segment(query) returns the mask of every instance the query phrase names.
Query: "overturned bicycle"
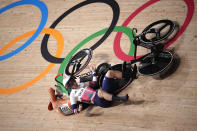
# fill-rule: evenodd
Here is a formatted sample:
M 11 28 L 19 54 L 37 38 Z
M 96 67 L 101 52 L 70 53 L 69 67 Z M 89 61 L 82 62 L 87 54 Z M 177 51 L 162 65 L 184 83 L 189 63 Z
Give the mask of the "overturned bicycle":
M 137 29 L 132 29 L 133 40 L 134 48 L 134 59 L 128 62 L 124 62 L 119 64 L 113 65 L 107 63 L 103 63 L 97 66 L 95 71 L 97 78 L 97 83 L 96 90 L 102 87 L 103 80 L 106 74 L 110 70 L 116 70 L 121 72 L 128 77 L 126 79 L 116 79 L 113 84 L 117 86 L 113 90 L 112 95 L 116 95 L 129 86 L 129 85 L 133 80 L 137 79 L 139 74 L 143 75 L 152 76 L 159 76 L 173 66 L 175 59 L 174 54 L 169 51 L 165 50 L 165 46 L 175 35 L 176 28 L 179 26 L 173 22 L 169 20 L 159 20 L 149 25 L 143 30 L 141 34 L 137 35 Z M 93 72 L 81 73 L 88 65 L 91 60 L 93 53 L 92 49 L 83 49 L 74 55 L 72 57 L 69 61 L 65 68 L 64 74 L 58 74 L 55 79 L 59 86 L 56 85 L 56 89 L 57 95 L 55 95 L 61 99 L 64 93 L 70 95 L 70 90 L 66 84 L 69 80 L 68 77 L 73 77 L 76 79 L 80 79 L 81 82 L 91 81 L 93 76 Z M 150 53 L 137 58 L 136 56 L 137 52 L 137 47 L 140 46 L 150 50 Z M 65 105 L 64 114 L 67 115 L 73 114 L 72 106 L 70 104 L 69 99 Z M 62 81 L 58 80 L 58 77 L 63 77 Z M 49 103 L 49 109 L 53 106 Z

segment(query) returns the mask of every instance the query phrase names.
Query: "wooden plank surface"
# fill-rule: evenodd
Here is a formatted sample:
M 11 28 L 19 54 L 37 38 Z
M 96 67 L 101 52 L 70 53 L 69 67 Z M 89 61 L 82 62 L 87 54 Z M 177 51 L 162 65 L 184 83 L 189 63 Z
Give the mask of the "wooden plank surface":
M 30 130 L 49 131 L 53 130 L 92 131 L 197 131 L 197 44 L 197 14 L 196 9 L 197 1 L 194 0 L 195 10 L 190 23 L 181 36 L 170 47 L 175 50 L 180 59 L 180 64 L 174 73 L 162 80 L 156 80 L 151 77 L 141 76 L 131 84 L 128 88 L 121 92 L 121 94 L 129 93 L 130 100 L 127 104 L 122 104 L 106 109 L 95 107 L 91 111 L 85 110 L 78 115 L 66 116 L 62 116 L 54 111 L 50 112 L 47 108 L 49 100 L 48 89 L 56 84 L 54 79 L 61 64 L 56 64 L 47 75 L 31 86 L 19 92 L 8 94 L 0 94 L 0 131 L 25 131 Z M 108 5 L 101 3 L 94 3 L 83 7 L 75 11 L 59 23 L 56 28 L 64 36 L 64 48 L 61 57 L 64 58 L 68 53 L 72 49 L 81 41 L 90 35 L 102 29 L 109 27 L 111 22 L 113 13 Z M 1 89 L 11 89 L 22 85 L 30 81 L 41 73 L 50 63 L 43 58 L 40 51 L 42 41 L 44 34 L 40 34 L 32 44 L 18 54 L 10 58 L 0 62 L 0 85 Z M 0 48 L 1 48 L 18 36 L 37 28 L 41 19 L 41 14 L 37 7 L 30 5 L 23 5 L 11 9 L 1 14 L 0 15 Z M 127 26 L 131 28 L 137 28 L 139 33 L 149 24 L 160 19 L 169 19 L 177 22 L 182 26 L 187 16 L 187 4 L 182 0 L 161 0 L 148 7 L 136 16 Z M 113 48 L 114 39 L 117 33 L 112 33 L 94 52 L 92 63 L 97 63 L 108 62 L 112 64 L 116 64 L 121 62 L 114 53 Z M 47 5 L 49 13 L 47 22 L 45 26 L 47 28 L 64 12 L 83 0 L 44 0 L 43 2 Z M 128 16 L 145 3 L 148 2 L 145 0 L 116 0 L 120 7 L 120 15 L 117 26 L 121 26 Z M 49 52 L 54 56 L 57 49 L 57 43 L 54 37 L 50 37 L 48 44 Z M 128 53 L 130 45 L 128 37 L 123 35 L 121 41 L 121 47 L 124 52 Z M 12 51 L 22 45 L 29 38 L 25 38 L 8 49 L 5 53 Z M 0 8 L 17 1 L 17 0 L 0 0 Z M 99 40 L 100 37 L 94 39 L 80 49 L 89 47 Z M 138 54 L 143 54 L 149 52 L 145 49 L 141 48 Z M 193 0 L 184 0 L 191 3 Z

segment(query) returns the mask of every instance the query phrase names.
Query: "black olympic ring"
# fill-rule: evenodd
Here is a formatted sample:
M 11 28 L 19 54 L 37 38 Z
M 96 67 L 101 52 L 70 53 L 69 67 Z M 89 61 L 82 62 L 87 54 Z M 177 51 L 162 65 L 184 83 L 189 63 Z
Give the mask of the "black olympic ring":
M 83 6 L 94 3 L 99 2 L 107 4 L 112 8 L 113 12 L 113 18 L 110 26 L 106 33 L 104 34 L 102 38 L 95 43 L 90 49 L 93 50 L 95 49 L 102 44 L 104 40 L 108 37 L 115 27 L 119 18 L 120 10 L 118 3 L 114 0 L 86 0 L 74 6 L 65 12 L 56 20 L 55 21 L 50 27 L 50 28 L 54 29 L 58 23 L 62 21 L 65 17 L 77 9 Z M 48 45 L 48 40 L 50 36 L 49 34 L 45 34 L 41 44 L 41 53 L 44 58 L 48 61 L 52 63 L 63 63 L 61 62 L 65 59 L 63 58 L 58 58 L 51 55 L 48 50 L 47 43 Z

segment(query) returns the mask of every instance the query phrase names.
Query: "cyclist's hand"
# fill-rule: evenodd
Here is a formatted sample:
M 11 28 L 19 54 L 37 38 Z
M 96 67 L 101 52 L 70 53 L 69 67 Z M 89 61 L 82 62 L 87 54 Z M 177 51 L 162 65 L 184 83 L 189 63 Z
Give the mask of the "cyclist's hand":
M 80 78 L 77 78 L 75 79 L 77 83 L 80 83 Z
M 79 104 L 79 106 L 78 111 L 81 112 L 83 108 L 82 104 Z

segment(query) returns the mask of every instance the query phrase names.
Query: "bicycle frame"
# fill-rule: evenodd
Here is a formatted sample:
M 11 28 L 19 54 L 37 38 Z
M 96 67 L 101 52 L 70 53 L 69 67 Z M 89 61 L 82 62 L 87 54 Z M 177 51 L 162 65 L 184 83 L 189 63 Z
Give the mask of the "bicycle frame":
M 134 48 L 135 46 L 134 53 L 134 59 L 127 63 L 131 65 L 134 64 L 132 68 L 132 74 L 131 81 L 128 81 L 129 84 L 133 79 L 137 79 L 136 73 L 138 72 L 144 75 L 154 75 L 162 71 L 172 63 L 173 57 L 171 53 L 163 51 L 164 45 L 161 41 L 166 40 L 170 34 L 174 31 L 175 27 L 175 25 L 172 21 L 168 20 L 160 20 L 151 24 L 144 29 L 141 34 L 135 36 L 136 32 L 137 34 L 137 29 L 133 27 L 132 34 L 134 39 L 133 40 Z M 88 49 L 84 49 L 79 52 L 73 56 L 67 65 L 65 70 L 65 74 L 70 75 L 72 75 L 78 78 L 86 77 L 91 75 L 91 71 L 84 74 L 79 75 L 80 72 L 87 66 L 90 61 L 92 57 L 92 50 Z M 138 46 L 141 46 L 145 48 L 150 50 L 150 53 L 148 53 L 141 57 L 137 59 L 136 54 L 137 56 L 137 50 Z M 167 31 L 168 32 L 163 34 L 162 30 L 169 25 L 170 27 L 171 28 Z M 83 66 L 81 65 L 81 61 L 87 56 L 89 57 Z M 148 34 L 152 33 L 156 35 L 150 39 L 145 36 Z M 163 23 L 161 24 L 165 23 L 159 28 L 152 28 L 156 25 Z M 136 62 L 140 62 L 140 63 L 139 67 L 137 72 L 137 66 L 135 63 L 138 63 Z M 69 70 L 70 65 L 73 65 L 72 71 L 70 73 Z M 155 69 L 155 66 L 158 66 L 160 67 Z M 164 63 L 161 62 L 165 61 L 164 62 Z

